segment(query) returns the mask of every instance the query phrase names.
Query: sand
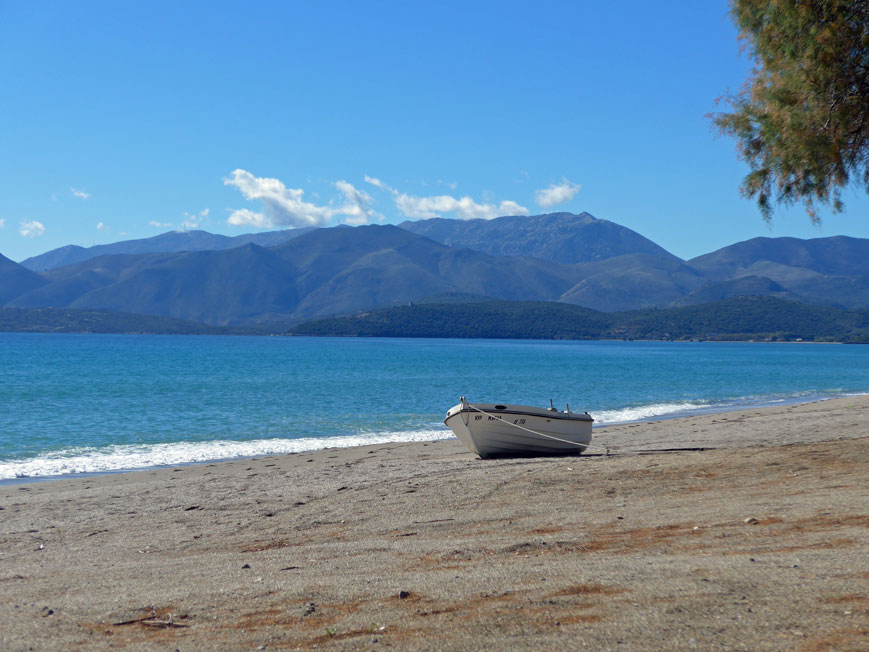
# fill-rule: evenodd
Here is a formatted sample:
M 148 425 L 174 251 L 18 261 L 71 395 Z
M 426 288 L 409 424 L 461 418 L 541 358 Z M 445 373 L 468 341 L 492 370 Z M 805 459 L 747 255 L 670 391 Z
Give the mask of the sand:
M 0 486 L 0 650 L 412 650 L 756 650 L 869 650 L 869 396 L 610 427 L 596 432 L 595 441 L 620 455 L 480 461 L 454 441 L 385 445 L 43 482 Z M 708 450 L 635 454 L 642 449 L 704 448 Z

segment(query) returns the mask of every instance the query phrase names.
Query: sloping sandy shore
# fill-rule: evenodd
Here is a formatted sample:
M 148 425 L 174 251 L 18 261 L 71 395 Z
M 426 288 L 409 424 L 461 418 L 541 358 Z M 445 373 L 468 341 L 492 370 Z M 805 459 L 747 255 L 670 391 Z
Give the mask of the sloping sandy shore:
M 597 431 L 595 441 L 624 455 L 480 461 L 452 440 L 419 444 L 386 445 L 0 487 L 0 650 L 284 650 L 289 649 L 504 650 L 868 650 L 869 639 L 869 396 L 612 427 Z M 710 450 L 637 455 L 631 451 L 698 447 Z

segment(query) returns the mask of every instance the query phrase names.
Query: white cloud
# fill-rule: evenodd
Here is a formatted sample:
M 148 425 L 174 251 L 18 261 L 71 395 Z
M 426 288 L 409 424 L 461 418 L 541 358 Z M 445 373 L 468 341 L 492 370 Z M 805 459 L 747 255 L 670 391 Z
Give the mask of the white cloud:
M 502 201 L 497 204 L 489 198 L 490 192 L 482 204 L 467 196 L 459 198 L 448 195 L 426 196 L 421 197 L 405 193 L 401 193 L 378 178 L 365 175 L 365 181 L 370 184 L 393 195 L 396 207 L 407 217 L 418 219 L 426 219 L 440 216 L 441 214 L 454 212 L 460 219 L 492 219 L 496 217 L 507 215 L 529 215 L 528 209 L 511 200 Z
M 499 204 L 489 203 L 479 203 L 466 196 L 459 198 L 446 195 L 419 197 L 403 193 L 395 196 L 395 204 L 404 215 L 411 218 L 424 219 L 437 217 L 444 213 L 454 212 L 460 219 L 491 219 L 505 215 L 527 215 L 529 210 L 513 201 L 503 201 Z
M 505 200 L 500 203 L 499 208 L 500 215 L 528 215 L 529 213 L 528 209 L 513 201 L 509 200 Z
M 285 186 L 280 180 L 273 178 L 260 178 L 243 169 L 236 169 L 223 181 L 225 185 L 236 187 L 247 200 L 261 202 L 261 211 L 244 208 L 232 210 L 226 222 L 235 226 L 251 226 L 257 228 L 272 228 L 276 226 L 323 226 L 338 216 L 344 223 L 355 225 L 381 221 L 385 218 L 373 208 L 375 200 L 370 194 L 343 179 L 333 183 L 341 196 L 324 205 L 304 200 L 304 190 Z M 398 210 L 406 217 L 420 219 L 435 217 L 450 212 L 463 219 L 490 219 L 505 215 L 529 215 L 528 209 L 513 200 L 497 202 L 487 193 L 482 201 L 477 201 L 468 196 L 455 197 L 451 195 L 417 196 L 399 191 L 378 178 L 364 175 L 365 182 L 391 195 Z
M 98 231 L 99 230 L 104 230 L 107 228 L 105 224 L 103 222 L 99 222 L 96 227 Z
M 2 229 L 5 225 L 5 219 L 0 219 L 0 229 Z
M 365 175 L 364 177 L 364 181 L 380 189 L 394 194 L 397 192 L 378 178 Z
M 29 222 L 25 221 L 20 222 L 20 228 L 19 232 L 21 236 L 33 238 L 44 235 L 45 229 L 44 224 L 34 220 Z
M 383 217 L 371 208 L 374 201 L 371 195 L 362 190 L 356 188 L 347 181 L 340 180 L 335 182 L 335 186 L 345 198 L 345 203 L 341 209 L 341 214 L 346 215 L 345 223 L 353 225 L 366 224 L 373 220 L 381 221 Z
M 246 199 L 260 201 L 263 209 L 261 213 L 246 209 L 234 210 L 227 221 L 233 225 L 248 225 L 264 228 L 276 226 L 323 226 L 336 216 L 345 216 L 347 223 L 358 224 L 366 223 L 372 219 L 383 219 L 371 207 L 373 200 L 370 195 L 357 189 L 351 184 L 345 181 L 339 181 L 334 184 L 344 198 L 344 202 L 339 205 L 331 204 L 324 206 L 302 200 L 305 192 L 301 189 L 287 188 L 280 180 L 272 178 L 260 178 L 242 169 L 237 169 L 232 172 L 230 177 L 224 179 L 224 185 L 237 187 Z
M 185 218 L 179 225 L 180 230 L 192 230 L 199 229 L 202 224 L 207 218 L 210 212 L 210 211 L 207 207 L 198 213 L 190 214 L 192 213 L 184 213 Z
M 224 179 L 224 184 L 237 187 L 247 200 L 259 200 L 263 206 L 263 213 L 255 213 L 246 209 L 235 211 L 230 217 L 230 224 L 239 224 L 241 219 L 247 219 L 247 224 L 262 227 L 268 227 L 276 225 L 297 226 L 320 226 L 328 222 L 333 214 L 329 208 L 303 201 L 304 190 L 287 188 L 280 180 L 272 178 L 259 178 L 244 170 L 236 169 L 229 178 Z
M 163 223 L 158 221 L 152 220 L 153 221 L 149 221 L 149 225 L 158 228 L 169 228 L 173 226 L 171 223 Z
M 90 199 L 91 194 L 73 187 L 70 187 L 70 191 L 74 197 L 84 200 Z
M 237 209 L 231 214 L 227 221 L 230 225 L 239 226 L 253 226 L 257 228 L 269 228 L 273 226 L 272 221 L 263 214 L 246 209 Z
M 546 208 L 571 200 L 580 190 L 581 186 L 573 183 L 563 177 L 561 182 L 552 184 L 547 188 L 535 191 L 535 201 L 540 206 Z

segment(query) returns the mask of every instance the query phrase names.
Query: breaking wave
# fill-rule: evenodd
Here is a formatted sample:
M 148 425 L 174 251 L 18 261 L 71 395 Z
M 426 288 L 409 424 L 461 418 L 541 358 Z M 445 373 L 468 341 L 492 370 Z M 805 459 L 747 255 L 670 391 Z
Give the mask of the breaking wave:
M 592 415 L 598 425 L 621 423 L 668 416 L 673 416 L 690 413 L 696 411 L 710 409 L 711 405 L 707 403 L 681 402 L 683 403 L 663 403 L 644 405 L 613 410 L 604 410 L 593 413 Z
M 754 408 L 768 407 L 861 395 L 863 393 L 831 390 L 824 392 L 811 391 L 782 394 L 745 396 L 724 401 L 671 402 L 642 405 L 610 410 L 602 410 L 592 413 L 597 425 L 608 425 L 652 419 L 666 418 Z
M 220 460 L 305 452 L 324 449 L 402 442 L 429 441 L 452 437 L 451 431 L 444 428 L 403 431 L 370 433 L 337 437 L 287 439 L 277 438 L 246 441 L 223 440 L 204 442 L 182 442 L 133 445 L 115 445 L 104 447 L 81 447 L 43 453 L 33 458 L 0 461 L 0 480 L 58 476 L 87 473 L 101 473 L 205 462 Z

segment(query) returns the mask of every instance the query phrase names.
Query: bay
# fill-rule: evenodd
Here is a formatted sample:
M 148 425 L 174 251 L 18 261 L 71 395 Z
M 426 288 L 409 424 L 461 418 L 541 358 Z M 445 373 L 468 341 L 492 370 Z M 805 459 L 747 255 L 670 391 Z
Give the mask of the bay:
M 0 480 L 111 471 L 383 442 L 431 440 L 453 436 L 441 422 L 444 412 L 463 395 L 471 401 L 547 405 L 550 397 L 561 410 L 568 401 L 573 411 L 588 411 L 597 419 L 595 425 L 869 392 L 869 347 L 819 344 L 484 340 L 46 334 L 0 333 Z

